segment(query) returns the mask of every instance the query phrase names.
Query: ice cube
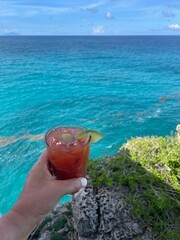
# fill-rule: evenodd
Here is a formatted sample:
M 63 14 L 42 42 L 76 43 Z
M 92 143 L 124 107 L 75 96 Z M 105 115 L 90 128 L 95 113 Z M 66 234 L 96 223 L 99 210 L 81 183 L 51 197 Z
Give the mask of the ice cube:
M 55 142 L 56 139 L 54 137 L 50 137 L 48 142 L 51 147 Z
M 64 143 L 62 142 L 57 142 L 56 145 L 64 145 Z
M 60 132 L 65 133 L 69 133 L 69 129 L 65 128 L 60 128 L 60 130 L 59 128 Z
M 55 148 L 57 149 L 64 150 L 62 149 L 67 149 L 67 145 L 61 141 L 57 141 L 56 144 Z
M 75 142 L 70 142 L 72 143 L 67 143 L 67 148 L 70 149 L 75 149 L 77 145 L 77 143 Z

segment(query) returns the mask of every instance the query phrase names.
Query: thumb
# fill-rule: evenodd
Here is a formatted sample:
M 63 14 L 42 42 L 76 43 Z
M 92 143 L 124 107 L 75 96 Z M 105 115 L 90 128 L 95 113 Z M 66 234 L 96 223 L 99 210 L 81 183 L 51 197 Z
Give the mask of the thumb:
M 81 189 L 86 187 L 87 185 L 87 179 L 85 178 L 73 178 L 75 179 L 64 180 L 60 180 L 61 184 L 61 191 L 63 194 L 63 195 L 76 193 L 77 192 L 81 190 Z M 59 186 L 58 182 L 60 181 L 57 182 L 58 186 Z

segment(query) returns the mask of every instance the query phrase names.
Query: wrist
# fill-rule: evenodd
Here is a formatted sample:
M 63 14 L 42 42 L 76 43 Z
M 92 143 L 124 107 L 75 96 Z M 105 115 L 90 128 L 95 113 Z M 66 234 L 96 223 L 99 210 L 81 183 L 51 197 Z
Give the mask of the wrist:
M 11 210 L 5 215 L 0 218 L 0 236 L 5 240 L 26 240 L 32 231 L 33 231 L 36 226 L 35 222 L 30 224 L 29 219 L 25 219 L 23 215 L 17 211 L 15 210 Z
M 33 205 L 28 202 L 29 201 L 24 201 L 21 199 L 19 199 L 15 205 L 13 207 L 11 211 L 13 213 L 18 217 L 20 223 L 25 224 L 31 228 L 35 228 L 44 216 L 43 215 L 39 215 L 34 213 Z
M 3 216 L 4 220 L 7 224 L 8 227 L 6 228 L 11 229 L 8 233 L 12 235 L 8 238 L 6 239 L 19 240 L 24 240 L 28 238 L 28 237 L 31 233 L 39 224 L 42 218 L 42 217 L 39 216 L 39 217 L 33 215 L 31 210 L 32 210 L 30 206 L 21 200 L 18 200 L 18 201 L 13 207 L 7 214 Z
M 38 226 L 41 220 L 44 216 L 45 215 L 38 215 L 33 214 L 33 204 L 31 204 L 29 200 L 25 201 L 20 196 L 20 198 L 10 211 L 5 215 L 0 218 L 0 239 L 9 240 L 26 240 L 34 229 Z

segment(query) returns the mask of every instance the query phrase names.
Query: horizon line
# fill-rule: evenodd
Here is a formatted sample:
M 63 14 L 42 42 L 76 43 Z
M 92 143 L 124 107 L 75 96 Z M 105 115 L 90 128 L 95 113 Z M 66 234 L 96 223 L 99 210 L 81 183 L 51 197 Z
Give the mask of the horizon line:
M 13 35 L 3 34 L 5 35 L 0 35 L 0 37 L 27 37 L 25 36 L 30 37 L 109 37 L 114 36 L 114 37 L 118 36 L 116 37 L 131 36 L 180 36 L 180 34 L 176 35 L 172 34 L 126 34 L 128 35 L 124 34 L 120 35 L 121 34 L 113 35 L 69 35 L 71 34 L 65 35 L 54 35 L 56 34 L 52 35 L 34 35 L 28 34 L 20 35 L 22 34 Z

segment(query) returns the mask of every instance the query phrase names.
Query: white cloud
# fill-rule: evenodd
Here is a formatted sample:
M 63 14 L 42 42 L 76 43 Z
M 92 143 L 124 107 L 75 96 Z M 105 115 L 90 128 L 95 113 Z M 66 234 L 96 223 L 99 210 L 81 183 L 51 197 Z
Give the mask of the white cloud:
M 18 4 L 18 2 L 15 3 L 10 5 L 6 3 L 1 2 L 1 0 L 0 1 L 0 17 L 5 16 L 15 16 L 20 14 L 24 14 L 28 16 L 34 16 L 42 13 L 48 15 L 56 15 L 66 13 L 77 12 L 82 10 L 87 11 L 94 13 L 98 12 L 99 9 L 97 8 L 107 3 L 108 0 L 104 0 L 95 2 L 90 4 L 82 5 L 72 5 L 67 4 L 67 6 L 62 6 L 55 7 L 57 6 L 30 5 L 27 3 L 26 5 Z
M 104 26 L 94 26 L 92 29 L 92 33 L 96 35 L 101 35 L 105 33 L 105 31 L 103 27 Z
M 41 11 L 49 15 L 54 15 L 62 13 L 73 12 L 74 10 L 73 8 L 67 7 L 38 7 Z
M 87 5 L 80 7 L 81 10 L 87 10 L 91 9 L 96 8 L 105 4 L 107 2 L 105 1 L 101 1 L 99 2 L 98 2 Z
M 172 30 L 180 30 L 180 25 L 176 24 L 171 24 L 167 26 L 169 27 L 168 28 Z
M 5 29 L 4 32 L 6 34 L 10 32 L 17 32 L 17 30 L 15 29 Z
M 21 34 L 15 29 L 5 29 L 3 34 L 8 36 L 12 36 L 19 35 Z
M 21 5 L 13 4 L 12 3 L 10 7 L 8 4 L 1 4 L 1 1 L 0 4 L 0 17 L 9 16 L 17 16 L 21 14 L 22 16 L 22 14 L 26 16 L 34 16 L 42 13 L 48 15 L 57 15 L 63 13 L 68 13 L 80 10 L 75 8 L 69 7 L 55 7 L 39 6 Z
M 80 5 L 79 10 L 88 11 L 92 13 L 97 13 L 99 11 L 98 7 L 103 5 L 106 4 L 107 1 L 101 1 L 97 2 L 83 6 L 81 6 Z
M 110 20 L 114 18 L 111 12 L 109 10 L 106 14 L 106 18 Z

